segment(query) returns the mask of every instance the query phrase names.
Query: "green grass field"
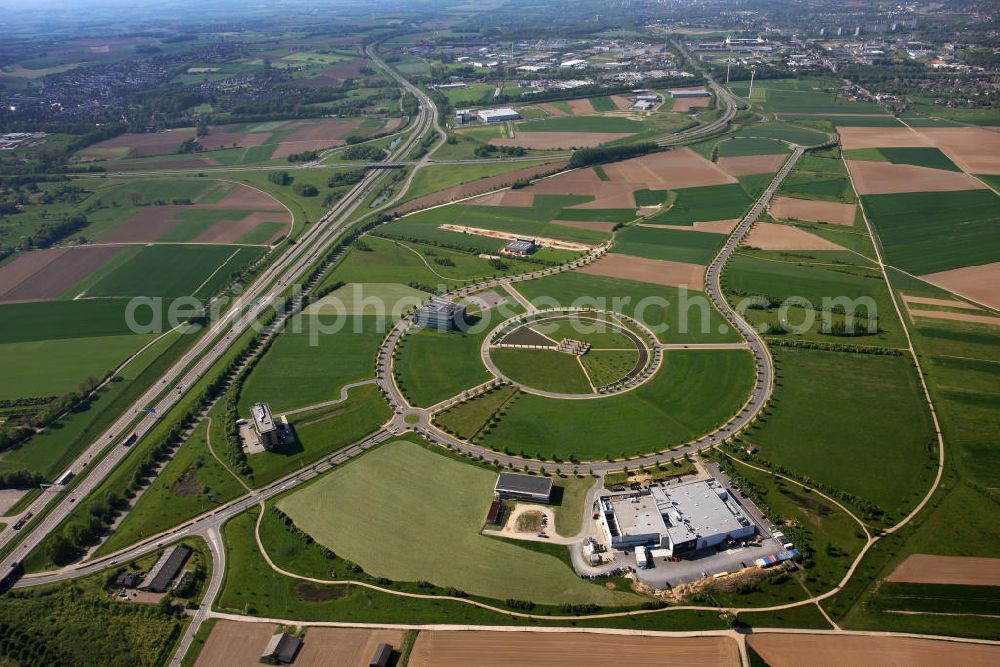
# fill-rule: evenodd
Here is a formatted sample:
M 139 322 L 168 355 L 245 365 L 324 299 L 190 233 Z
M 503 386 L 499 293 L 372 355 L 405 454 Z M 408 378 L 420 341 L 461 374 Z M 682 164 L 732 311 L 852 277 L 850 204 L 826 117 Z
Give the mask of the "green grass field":
M 966 191 L 871 195 L 861 197 L 866 213 L 875 228 L 885 252 L 887 263 L 918 275 L 972 265 L 1000 261 L 1000 198 L 990 190 L 970 190 Z
M 962 171 L 940 149 L 933 147 L 897 147 L 895 148 L 880 148 L 856 149 L 844 151 L 844 158 L 850 160 L 883 161 L 898 164 L 905 164 L 952 171 Z
M 734 462 L 731 467 L 742 480 L 738 482 L 742 489 L 748 482 L 753 485 L 768 509 L 763 511 L 772 522 L 778 519 L 802 532 L 802 536 L 807 544 L 797 543 L 796 547 L 802 550 L 806 545 L 813 553 L 813 566 L 809 568 L 808 585 L 811 590 L 818 592 L 834 588 L 844 576 L 864 542 L 859 526 L 848 514 L 831 502 L 811 491 L 806 491 L 802 487 Z M 827 545 L 835 545 L 835 552 L 826 549 Z
M 196 337 L 173 333 L 144 351 L 118 375 L 122 380 L 109 383 L 94 396 L 84 409 L 73 412 L 54 425 L 35 435 L 20 447 L 0 453 L 0 472 L 23 470 L 38 472 L 51 479 L 59 474 L 87 444 L 98 438 L 102 430 L 111 424 L 170 364 L 174 362 Z
M 741 184 L 737 183 L 715 185 L 680 189 L 676 190 L 676 199 L 672 207 L 647 219 L 646 222 L 652 224 L 677 225 L 689 225 L 695 222 L 740 218 L 753 203 Z
M 451 224 L 582 243 L 597 244 L 608 238 L 608 234 L 600 231 L 550 224 L 551 219 L 585 219 L 589 216 L 597 215 L 596 219 L 602 219 L 602 214 L 586 209 L 565 209 L 564 197 L 552 198 L 543 198 L 533 207 L 521 207 L 481 206 L 457 204 L 413 214 L 391 223 L 379 230 L 379 235 L 400 239 L 414 239 L 447 246 L 464 248 L 477 253 L 495 253 L 504 245 L 502 240 L 438 229 L 441 224 Z M 612 209 L 619 218 L 625 215 L 627 220 L 634 217 L 634 211 Z
M 0 316 L 5 324 L 0 329 L 0 344 L 61 339 L 67 337 L 67 322 L 73 322 L 72 333 L 74 338 L 121 336 L 131 334 L 125 315 L 126 302 L 113 300 L 31 302 L 0 305 Z
M 784 154 L 789 153 L 791 149 L 785 144 L 774 139 L 764 138 L 734 138 L 718 143 L 718 153 L 720 157 L 727 157 L 761 155 Z
M 768 138 L 785 141 L 805 146 L 823 144 L 828 138 L 826 134 L 811 129 L 785 123 L 762 123 L 738 130 L 740 136 L 745 135 L 751 137 Z
M 644 188 L 633 192 L 633 196 L 636 206 L 653 206 L 662 204 L 667 201 L 669 194 L 669 190 L 652 190 Z M 605 178 L 600 180 L 608 180 L 605 173 Z
M 841 83 L 834 79 L 822 79 L 802 78 L 800 79 L 755 80 L 752 100 L 761 104 L 765 111 L 783 113 L 856 114 L 883 114 L 884 110 L 878 104 L 866 102 L 852 102 L 834 93 Z M 744 96 L 748 93 L 749 81 L 738 81 L 729 84 L 730 89 L 738 95 Z
M 621 350 L 590 350 L 581 360 L 594 386 L 599 388 L 610 385 L 624 377 L 627 373 L 635 368 L 639 356 L 637 351 Z
M 856 202 L 856 198 L 848 177 L 800 170 L 794 172 L 787 177 L 779 189 L 779 193 L 801 199 L 806 199 L 852 203 Z
M 822 121 L 828 122 L 834 127 L 902 127 L 900 121 L 890 115 L 861 115 L 857 116 L 851 115 L 821 114 L 804 115 L 784 113 L 780 114 L 782 120 L 811 122 Z
M 791 308 L 788 317 L 790 323 L 797 326 L 805 324 L 808 318 L 816 318 L 803 337 L 833 343 L 840 342 L 897 347 L 906 347 L 905 337 L 887 289 L 879 271 L 861 259 L 841 251 L 802 251 L 794 253 L 740 251 L 726 266 L 722 284 L 732 302 L 738 303 L 745 295 L 758 295 L 794 306 L 790 299 L 802 299 L 808 302 L 807 309 Z M 879 333 L 855 338 L 840 338 L 819 333 L 823 320 L 821 313 L 807 310 L 830 311 L 845 299 L 850 301 L 852 311 L 862 314 L 873 310 L 878 319 Z M 774 308 L 772 312 L 749 310 L 746 315 L 756 322 L 777 322 L 779 313 Z M 869 299 L 874 303 L 874 309 L 865 301 Z M 838 309 L 842 311 L 848 306 L 843 305 Z
M 226 283 L 231 274 L 251 263 L 264 253 L 261 248 L 239 247 L 220 245 L 152 245 L 143 247 L 138 254 L 93 285 L 87 292 L 87 297 L 127 297 L 142 296 L 172 298 L 189 295 L 207 297 L 213 294 Z
M 482 444 L 498 450 L 548 458 L 593 460 L 632 455 L 673 447 L 710 431 L 740 409 L 752 385 L 753 367 L 751 356 L 743 350 L 670 350 L 665 352 L 663 366 L 652 380 L 629 392 L 609 397 L 583 400 L 561 400 L 525 395 L 513 402 L 498 424 L 481 437 Z
M 848 354 L 840 352 L 778 348 L 773 351 L 778 367 L 778 386 L 772 401 L 773 413 L 758 421 L 745 437 L 759 447 L 759 456 L 799 473 L 877 504 L 897 520 L 923 496 L 933 476 L 937 453 L 929 416 L 911 360 L 905 357 Z
M 434 416 L 434 423 L 466 440 L 474 440 L 488 421 L 518 397 L 520 391 L 514 387 L 506 385 L 483 393 Z
M 510 378 L 527 386 L 539 390 L 575 394 L 586 394 L 594 392 L 581 365 L 577 356 L 551 350 L 542 350 L 495 348 L 489 354 L 498 368 Z
M 152 334 L 141 335 L 74 338 L 60 340 L 56 339 L 0 344 L 0 364 L 4 369 L 4 381 L 0 387 L 0 400 L 28 397 L 58 396 L 76 389 L 79 383 L 89 377 L 101 379 L 144 345 L 156 337 Z
M 266 354 L 254 368 L 241 391 L 240 411 L 247 415 L 251 404 L 260 401 L 268 402 L 275 411 L 297 408 L 337 398 L 342 385 L 374 376 L 374 359 L 382 339 L 395 320 L 385 317 L 381 323 L 376 316 L 305 315 L 302 319 L 301 331 L 289 328 L 279 335 Z
M 432 165 L 417 172 L 405 198 L 407 200 L 438 191 L 449 187 L 530 167 L 540 164 L 544 164 L 544 160 L 537 163 L 520 161 L 519 162 L 452 165 Z
M 601 112 L 611 112 L 618 111 L 618 107 L 609 96 L 601 96 L 597 97 L 593 97 L 589 98 L 591 104 L 596 111 Z
M 471 252 L 440 247 L 408 240 L 367 237 L 364 242 L 369 251 L 352 248 L 325 280 L 325 285 L 337 282 L 352 283 L 379 283 L 414 284 L 434 289 L 443 284 L 448 290 L 485 277 L 522 273 L 532 270 L 534 266 L 513 258 L 504 258 L 504 267 L 498 269 L 495 265 Z M 408 236 L 404 231 L 401 236 Z
M 517 290 L 540 308 L 559 306 L 586 306 L 622 313 L 638 320 L 653 330 L 662 342 L 730 342 L 739 340 L 737 334 L 726 325 L 724 320 L 709 304 L 700 292 L 691 291 L 683 292 L 678 288 L 565 271 L 559 274 L 517 284 Z
M 633 226 L 619 231 L 615 238 L 613 252 L 653 259 L 669 260 L 701 264 L 708 264 L 724 243 L 727 236 L 720 234 L 670 229 L 661 229 Z
M 582 581 L 560 559 L 523 548 L 514 543 L 479 535 L 492 495 L 495 473 L 438 455 L 412 443 L 399 441 L 380 447 L 356 461 L 335 470 L 309 486 L 282 499 L 277 505 L 303 530 L 337 554 L 360 564 L 370 574 L 405 581 L 425 580 L 440 586 L 453 586 L 473 594 L 499 599 L 520 598 L 548 604 L 593 603 L 612 606 L 633 604 L 638 600 L 633 595 L 615 592 Z
M 427 407 L 457 394 L 463 390 L 487 381 L 492 377 L 486 369 L 480 357 L 480 346 L 491 326 L 478 333 L 442 332 L 418 329 L 405 336 L 397 353 L 395 369 L 398 384 L 412 404 Z

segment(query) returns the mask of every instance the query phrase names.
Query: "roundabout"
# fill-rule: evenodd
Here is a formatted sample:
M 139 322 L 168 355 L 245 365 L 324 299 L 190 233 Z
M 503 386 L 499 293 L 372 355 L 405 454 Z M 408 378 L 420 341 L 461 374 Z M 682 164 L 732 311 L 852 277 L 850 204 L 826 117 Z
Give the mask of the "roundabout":
M 561 308 L 534 312 L 507 320 L 499 325 L 484 339 L 481 349 L 483 363 L 495 377 L 527 393 L 554 398 L 581 399 L 605 397 L 631 390 L 648 380 L 656 373 L 662 360 L 654 334 L 637 321 L 612 311 Z

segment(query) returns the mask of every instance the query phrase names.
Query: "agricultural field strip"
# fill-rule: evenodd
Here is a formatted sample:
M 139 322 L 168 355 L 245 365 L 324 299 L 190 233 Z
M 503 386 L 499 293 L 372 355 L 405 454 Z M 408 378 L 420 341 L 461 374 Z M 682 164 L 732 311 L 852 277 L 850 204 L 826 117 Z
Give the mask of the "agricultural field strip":
M 219 322 L 188 351 L 165 375 L 162 382 L 148 390 L 131 409 L 111 425 L 77 460 L 72 468 L 77 474 L 70 486 L 82 497 L 96 489 L 130 451 L 111 446 L 130 429 L 141 438 L 157 424 L 158 414 L 145 412 L 144 408 L 157 402 L 157 413 L 166 414 L 202 376 L 230 347 L 230 337 L 222 335 L 232 321 L 233 340 L 256 320 L 280 292 L 277 288 L 267 289 L 273 284 L 280 285 L 279 277 L 285 274 L 289 283 L 308 268 L 315 256 L 320 255 L 337 237 L 354 212 L 387 174 L 387 170 L 377 170 L 369 173 L 304 235 L 303 239 L 268 268 L 248 291 L 235 300 L 226 318 Z M 5 553 L 1 566 L 8 572 L 20 559 L 10 552 L 15 543 L 26 553 L 35 547 L 69 515 L 74 506 L 69 498 L 50 506 L 58 494 L 43 494 L 29 507 L 34 517 L 25 530 L 15 533 L 11 529 L 0 532 L 0 547 Z M 420 116 L 409 141 L 403 143 L 389 159 L 407 154 L 420 140 L 428 126 L 434 127 L 443 143 L 445 137 L 437 122 L 437 109 L 421 91 L 393 72 L 400 84 L 423 101 Z M 100 459 L 96 465 L 86 466 L 95 457 Z M 401 191 L 406 191 L 415 169 Z M 394 205 L 395 199 L 383 205 Z M 180 385 L 175 384 L 178 378 L 183 379 Z

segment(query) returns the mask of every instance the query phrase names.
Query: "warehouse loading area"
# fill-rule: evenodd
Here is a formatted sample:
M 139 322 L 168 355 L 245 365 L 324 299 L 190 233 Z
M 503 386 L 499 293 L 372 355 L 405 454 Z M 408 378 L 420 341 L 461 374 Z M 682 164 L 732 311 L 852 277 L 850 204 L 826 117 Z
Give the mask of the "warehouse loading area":
M 593 509 L 595 522 L 594 541 L 584 547 L 584 553 L 599 570 L 611 570 L 623 567 L 632 568 L 641 582 L 655 588 L 662 589 L 748 568 L 766 569 L 794 559 L 797 553 L 784 537 L 748 499 L 743 496 L 717 466 L 709 465 L 704 469 L 707 475 L 651 485 L 647 488 L 624 493 L 605 494 L 595 500 Z

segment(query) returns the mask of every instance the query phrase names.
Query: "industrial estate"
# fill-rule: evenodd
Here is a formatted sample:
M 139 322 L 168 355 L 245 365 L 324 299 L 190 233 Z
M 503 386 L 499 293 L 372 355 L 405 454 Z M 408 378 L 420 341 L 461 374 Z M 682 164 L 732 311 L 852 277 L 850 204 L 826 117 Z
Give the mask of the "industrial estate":
M 553 0 L 205 3 L 171 0 L 148 7 L 69 1 L 7 9 L 0 63 L 0 664 L 9 665 L 574 665 L 600 659 L 633 665 L 1000 664 L 1000 83 L 995 4 L 948 0 L 932 3 Z

